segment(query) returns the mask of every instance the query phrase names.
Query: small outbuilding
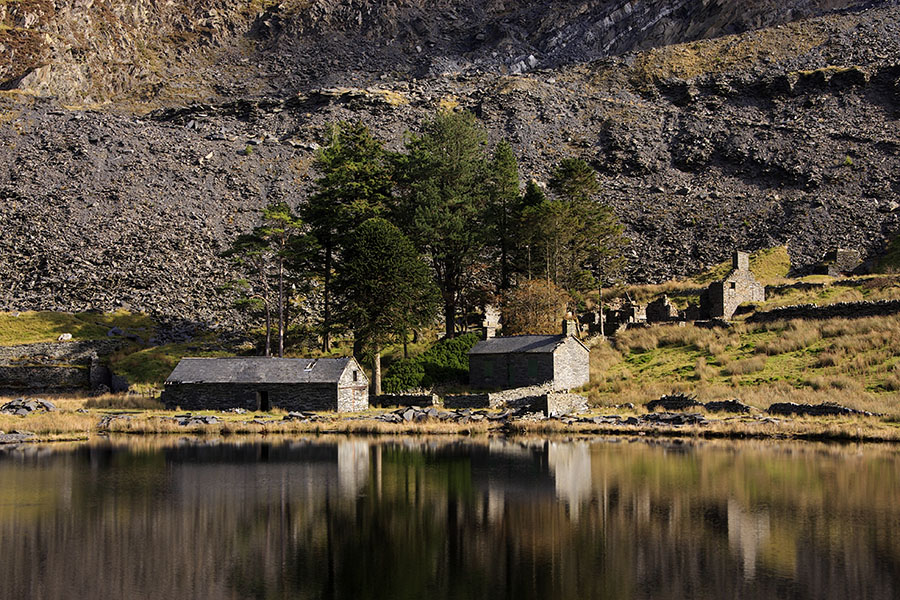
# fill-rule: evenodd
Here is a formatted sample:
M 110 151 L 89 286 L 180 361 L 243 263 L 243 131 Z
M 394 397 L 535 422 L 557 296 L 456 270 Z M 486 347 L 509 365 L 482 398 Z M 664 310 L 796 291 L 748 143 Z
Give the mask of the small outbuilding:
M 489 338 L 476 343 L 469 353 L 470 385 L 478 389 L 507 389 L 537 385 L 549 384 L 553 390 L 566 390 L 581 387 L 589 382 L 589 350 L 582 342 L 572 335 L 575 330 L 575 322 L 565 321 L 563 335 L 524 335 Z
M 168 409 L 179 407 L 183 410 L 223 410 L 233 408 L 264 411 L 276 408 L 291 411 L 327 411 L 348 412 L 368 409 L 368 380 L 363 370 L 354 358 L 252 358 L 183 358 L 166 380 L 162 399 Z

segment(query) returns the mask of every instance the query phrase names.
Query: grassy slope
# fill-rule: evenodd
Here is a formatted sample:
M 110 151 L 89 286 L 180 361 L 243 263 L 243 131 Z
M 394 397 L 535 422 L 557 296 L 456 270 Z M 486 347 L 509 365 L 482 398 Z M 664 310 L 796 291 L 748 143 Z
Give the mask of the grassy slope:
M 108 331 L 113 327 L 118 327 L 129 333 L 133 333 L 145 339 L 151 338 L 155 330 L 155 324 L 151 318 L 143 314 L 135 314 L 122 311 L 111 313 L 88 312 L 83 313 L 34 312 L 30 311 L 21 313 L 0 312 L 0 345 L 12 345 L 55 341 L 62 333 L 70 333 L 73 340 L 93 340 L 106 339 Z

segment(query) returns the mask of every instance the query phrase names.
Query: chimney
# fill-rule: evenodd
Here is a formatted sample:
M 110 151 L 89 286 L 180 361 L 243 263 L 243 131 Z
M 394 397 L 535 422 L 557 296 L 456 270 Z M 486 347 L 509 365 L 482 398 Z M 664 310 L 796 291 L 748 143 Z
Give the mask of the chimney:
M 562 335 L 568 337 L 577 336 L 578 330 L 577 321 L 573 319 L 567 319 L 562 320 Z
M 749 253 L 735 250 L 733 256 L 733 269 L 743 271 L 749 271 Z
M 485 305 L 484 310 L 484 316 L 482 326 L 483 338 L 486 339 L 494 338 L 500 321 L 501 315 L 499 309 L 491 305 Z

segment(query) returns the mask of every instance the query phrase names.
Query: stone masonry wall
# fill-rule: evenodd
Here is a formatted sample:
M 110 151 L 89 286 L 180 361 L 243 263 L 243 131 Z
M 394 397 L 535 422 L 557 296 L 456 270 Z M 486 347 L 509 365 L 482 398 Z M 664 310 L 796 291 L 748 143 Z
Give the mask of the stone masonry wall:
M 840 303 L 823 306 L 811 304 L 782 307 L 768 311 L 755 313 L 748 317 L 747 322 L 768 322 L 781 320 L 802 319 L 863 318 L 861 317 L 884 316 L 900 313 L 900 301 L 894 300 L 890 301 L 862 302 Z
M 540 396 L 538 402 L 533 405 L 536 410 L 540 410 L 547 417 L 565 415 L 573 413 L 586 411 L 588 408 L 586 398 L 577 394 L 561 393 L 550 393 Z
M 119 391 L 127 390 L 128 382 L 112 374 L 109 369 L 101 364 L 96 356 L 109 355 L 121 346 L 120 340 L 99 340 L 93 341 L 59 342 L 29 344 L 0 347 L 0 391 L 11 393 L 62 391 L 81 389 L 97 389 L 102 386 Z
M 478 354 L 469 356 L 470 370 L 470 382 L 474 388 L 512 388 L 536 385 L 552 380 L 553 376 L 553 359 L 550 353 L 521 353 L 519 354 Z M 487 377 L 486 373 L 492 373 L 492 377 Z
M 589 354 L 575 339 L 570 339 L 556 349 L 553 355 L 554 371 L 553 384 L 554 390 L 567 390 L 577 388 L 589 383 Z
M 226 410 L 232 408 L 243 408 L 247 410 L 257 410 L 257 392 L 268 392 L 270 407 L 286 410 L 313 411 L 334 411 L 338 409 L 338 402 L 336 385 L 327 383 L 317 384 L 168 384 L 161 398 L 169 410 L 179 407 L 183 410 Z

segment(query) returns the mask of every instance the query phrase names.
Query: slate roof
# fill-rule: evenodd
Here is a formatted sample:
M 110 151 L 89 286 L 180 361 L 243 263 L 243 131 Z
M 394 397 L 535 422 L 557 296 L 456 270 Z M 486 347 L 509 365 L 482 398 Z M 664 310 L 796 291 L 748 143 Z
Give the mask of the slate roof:
M 520 336 L 497 337 L 477 342 L 474 347 L 470 350 L 469 354 L 506 354 L 529 353 L 552 353 L 556 348 L 567 340 L 567 336 L 559 335 L 518 335 Z M 576 342 L 584 347 L 578 339 L 572 338 Z
M 310 383 L 336 383 L 349 362 L 353 360 L 351 357 L 314 359 L 302 358 L 291 358 L 240 357 L 236 358 L 183 358 L 167 379 L 165 383 L 258 383 L 281 384 Z

